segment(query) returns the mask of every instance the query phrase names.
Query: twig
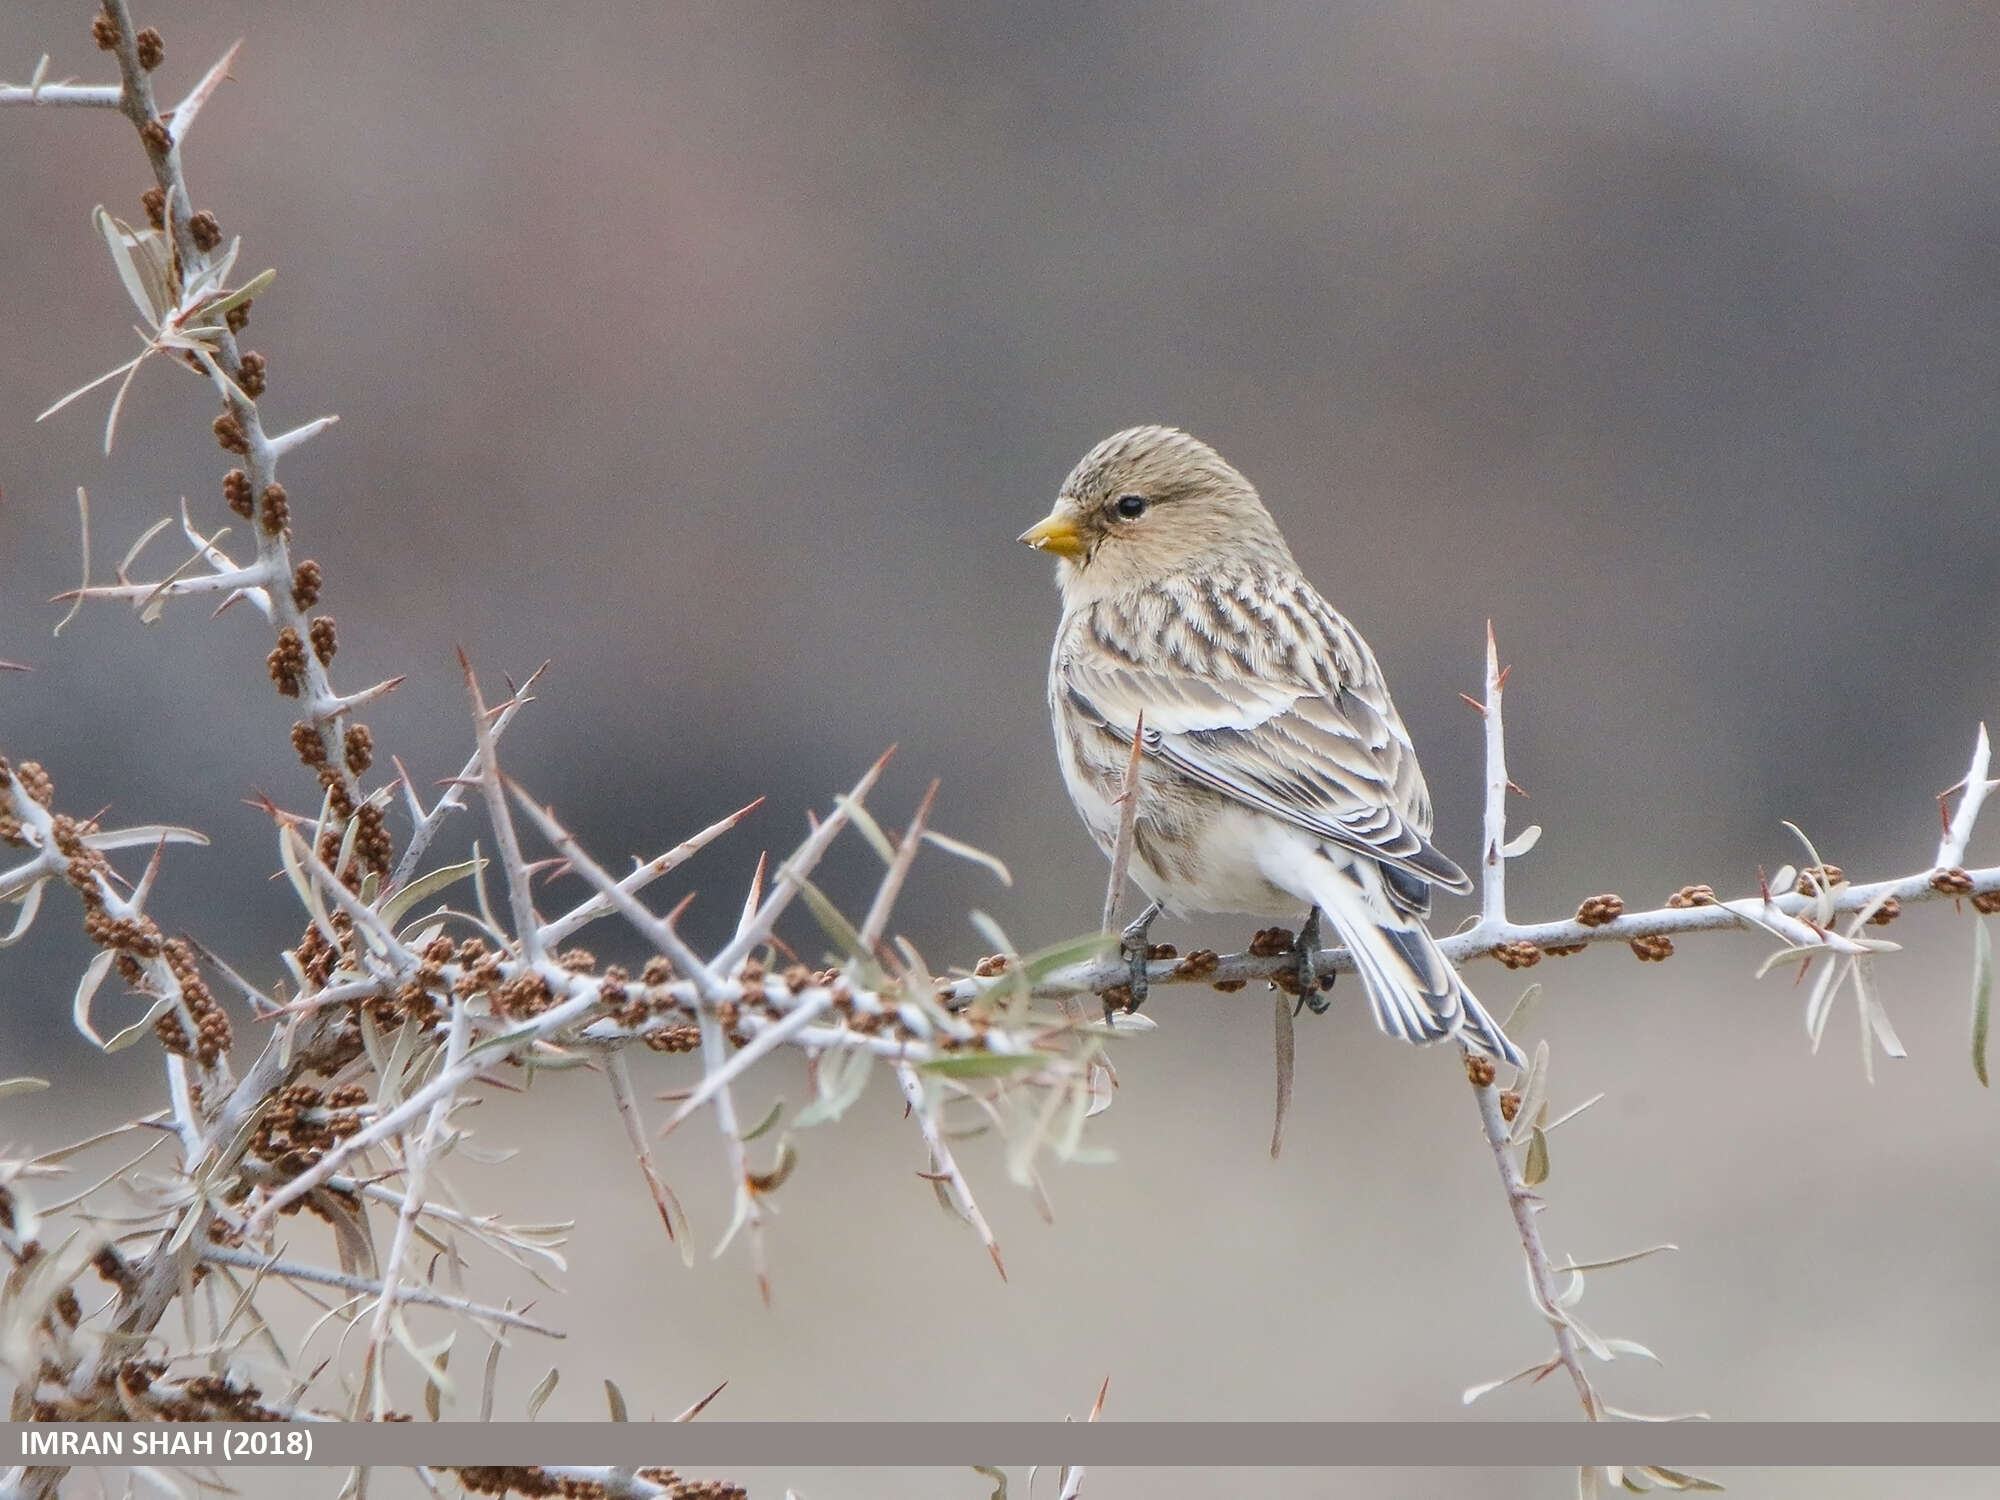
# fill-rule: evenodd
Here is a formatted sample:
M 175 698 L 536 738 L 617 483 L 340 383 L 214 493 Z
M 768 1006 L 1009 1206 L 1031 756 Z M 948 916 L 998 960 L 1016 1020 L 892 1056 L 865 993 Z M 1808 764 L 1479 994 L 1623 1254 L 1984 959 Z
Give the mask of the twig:
M 364 1296 L 382 1297 L 385 1290 L 383 1283 L 310 1264 L 277 1259 L 244 1249 L 208 1244 L 201 1247 L 200 1259 L 253 1271 L 263 1271 L 278 1279 L 322 1285 Z M 512 1312 L 422 1288 L 405 1288 L 398 1294 L 402 1301 L 447 1309 L 484 1321 L 522 1329 L 556 1339 L 566 1338 L 565 1332 Z
M 476 779 L 485 800 L 506 881 L 515 932 L 524 957 L 531 963 L 541 958 L 540 921 L 533 904 L 528 872 L 509 810 L 487 708 L 467 656 L 461 648 L 458 658 L 474 708 L 473 716 L 481 767 Z
M 713 1100 L 718 1127 L 732 1171 L 738 1211 L 748 1232 L 750 1259 L 764 1305 L 771 1305 L 771 1290 L 764 1234 L 764 1210 L 748 1164 L 747 1148 L 742 1139 L 731 1087 L 726 1082 L 714 1091 Z M 704 1067 L 708 1074 L 720 1073 L 726 1065 L 726 1040 L 720 1020 L 705 1009 L 698 1018 Z
M 1974 750 L 1966 778 L 1960 783 L 1963 793 L 1958 809 L 1947 826 L 1937 851 L 1936 867 L 1940 869 L 1956 868 L 1962 859 L 1975 822 L 1986 796 L 2000 782 L 1987 779 L 1990 757 L 1990 743 L 1986 725 L 1982 722 L 1979 727 Z
M 934 1172 L 939 1175 L 957 1210 L 974 1228 L 985 1245 L 1003 1282 L 1008 1279 L 997 1240 L 979 1207 L 928 1105 L 922 1079 L 911 1064 L 899 1061 L 897 1068 L 899 1082 L 930 1151 Z
M 439 1133 L 457 1103 L 456 1089 L 443 1094 L 433 1103 L 418 1139 L 405 1145 L 405 1197 L 398 1214 L 383 1275 L 383 1290 L 378 1301 L 371 1330 L 367 1368 L 371 1372 L 373 1420 L 384 1421 L 389 1409 L 386 1369 L 387 1345 L 400 1291 L 401 1268 L 425 1200 L 426 1180 Z M 444 1060 L 447 1073 L 458 1068 L 463 1059 L 471 1024 L 463 1000 L 453 1000 Z
M 483 752 L 476 750 L 459 775 L 445 788 L 438 801 L 429 811 L 416 818 L 412 833 L 388 883 L 392 891 L 405 885 L 412 878 L 446 816 L 462 805 L 464 788 L 473 782 L 479 771 Z M 495 710 L 490 736 L 496 743 L 519 711 L 533 700 L 530 690 L 549 664 L 545 662 L 514 691 L 508 701 Z M 561 938 L 548 936 L 545 928 L 543 942 L 552 945 Z
M 863 953 L 872 952 L 883 937 L 891 911 L 901 891 L 922 840 L 922 835 L 941 783 L 932 779 L 877 890 L 859 931 L 859 945 Z
M 691 1257 L 691 1247 L 681 1241 L 674 1222 L 677 1216 L 686 1224 L 686 1215 L 677 1198 L 659 1173 L 653 1157 L 626 1059 L 622 1052 L 612 1052 L 606 1060 L 606 1074 L 616 1107 L 669 1241 L 679 1245 L 685 1257 Z
M 631 895 L 679 866 L 762 805 L 765 799 L 760 797 L 640 866 L 618 882 L 618 890 Z M 584 926 L 618 910 L 615 902 L 605 895 L 593 895 L 570 911 L 545 923 L 542 929 L 542 941 L 546 947 L 553 947 Z
M 1525 1183 L 1516 1160 L 1496 1088 L 1488 1072 L 1484 1084 L 1474 1077 L 1474 1089 L 1484 1134 L 1492 1150 L 1524 1252 L 1535 1300 L 1553 1328 L 1560 1364 L 1570 1374 L 1587 1420 L 1601 1420 L 1604 1412 L 1582 1363 L 1577 1338 L 1560 1306 L 1555 1271 L 1543 1244 L 1535 1214 L 1540 1201 Z M 1469 1064 L 1488 1062 L 1467 1052 Z
M 893 744 L 874 762 L 839 806 L 815 827 L 790 858 L 780 865 L 773 882 L 773 890 L 757 911 L 742 922 L 732 940 L 714 957 L 713 967 L 716 972 L 728 975 L 765 939 L 839 831 L 847 825 L 850 817 L 849 808 L 862 806 L 896 748 Z
M 1487 623 L 1483 717 L 1485 721 L 1485 788 L 1481 874 L 1481 927 L 1503 928 L 1506 924 L 1505 875 L 1505 798 L 1510 782 L 1505 768 L 1504 738 L 1501 731 L 1502 700 L 1506 674 L 1500 670 L 1491 619 Z

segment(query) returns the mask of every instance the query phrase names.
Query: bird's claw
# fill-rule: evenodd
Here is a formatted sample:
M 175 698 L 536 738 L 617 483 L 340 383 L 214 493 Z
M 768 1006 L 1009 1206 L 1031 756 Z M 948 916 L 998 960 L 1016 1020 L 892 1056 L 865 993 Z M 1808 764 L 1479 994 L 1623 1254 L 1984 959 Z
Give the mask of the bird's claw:
M 1308 915 L 1295 941 L 1294 948 L 1297 966 L 1298 1003 L 1294 1010 L 1295 1017 L 1301 1008 L 1310 1008 L 1315 1015 L 1325 1014 L 1330 1008 L 1331 1002 L 1324 992 L 1316 966 L 1316 954 L 1320 937 L 1321 913 L 1316 905 Z M 1334 976 L 1328 975 L 1323 988 L 1330 989 Z
M 1149 990 L 1148 967 L 1150 948 L 1147 934 L 1153 920 L 1160 914 L 1161 906 L 1156 902 L 1149 905 L 1140 917 L 1123 929 L 1120 938 L 1119 950 L 1127 965 L 1127 983 L 1105 994 L 1104 1003 L 1106 1023 L 1111 1024 L 1114 1013 L 1121 1008 L 1129 1013 L 1138 1011 L 1146 1000 Z M 1113 999 L 1114 995 L 1123 1001 L 1122 1005 Z

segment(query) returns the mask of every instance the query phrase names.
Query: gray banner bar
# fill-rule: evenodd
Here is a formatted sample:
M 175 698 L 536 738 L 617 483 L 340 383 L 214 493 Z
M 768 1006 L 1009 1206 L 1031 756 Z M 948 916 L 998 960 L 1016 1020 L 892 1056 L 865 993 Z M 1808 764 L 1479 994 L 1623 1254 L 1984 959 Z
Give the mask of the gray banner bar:
M 220 1465 L 480 1464 L 732 1466 L 918 1466 L 1076 1464 L 1130 1467 L 1233 1466 L 1561 1466 L 1652 1463 L 1683 1469 L 1710 1466 L 2000 1466 L 2000 1423 L 1688 1423 L 1672 1424 L 1504 1422 L 1371 1423 L 1149 1422 L 1047 1423 L 748 1422 L 702 1421 L 685 1424 L 540 1423 L 232 1424 L 0 1424 L 0 1469 L 16 1464 L 214 1463 Z

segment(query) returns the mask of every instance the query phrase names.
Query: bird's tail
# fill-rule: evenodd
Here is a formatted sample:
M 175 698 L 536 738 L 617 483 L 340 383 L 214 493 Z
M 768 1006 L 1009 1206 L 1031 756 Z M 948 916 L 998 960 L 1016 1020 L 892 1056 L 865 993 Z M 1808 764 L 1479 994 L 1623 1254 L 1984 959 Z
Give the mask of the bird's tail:
M 1500 1060 L 1524 1067 L 1527 1059 L 1463 983 L 1430 934 L 1421 915 L 1401 909 L 1392 898 L 1376 862 L 1328 852 L 1311 861 L 1310 893 L 1354 957 L 1378 1027 L 1389 1035 L 1413 1042 L 1430 1042 L 1453 1035 Z

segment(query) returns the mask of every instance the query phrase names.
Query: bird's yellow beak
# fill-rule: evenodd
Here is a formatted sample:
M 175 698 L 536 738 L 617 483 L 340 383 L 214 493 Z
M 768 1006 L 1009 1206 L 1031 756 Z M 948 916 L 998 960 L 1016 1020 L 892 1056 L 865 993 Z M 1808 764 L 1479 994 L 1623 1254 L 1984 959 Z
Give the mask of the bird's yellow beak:
M 1017 540 L 1031 547 L 1053 553 L 1060 557 L 1073 560 L 1082 557 L 1087 550 L 1087 544 L 1073 520 L 1059 513 L 1053 513 L 1023 533 Z

